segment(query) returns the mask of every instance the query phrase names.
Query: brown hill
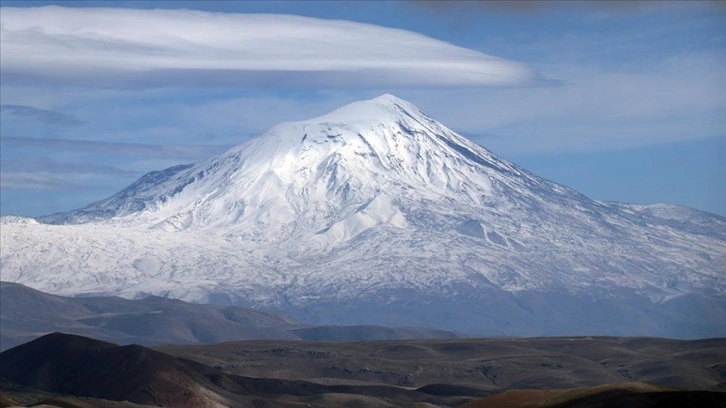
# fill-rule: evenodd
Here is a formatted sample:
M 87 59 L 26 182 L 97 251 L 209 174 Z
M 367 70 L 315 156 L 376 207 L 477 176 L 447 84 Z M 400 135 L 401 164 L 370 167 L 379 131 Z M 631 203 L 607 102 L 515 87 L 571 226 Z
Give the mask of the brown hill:
M 53 333 L 0 354 L 0 375 L 5 381 L 60 394 L 100 398 L 121 401 L 129 401 L 141 404 L 183 407 L 196 407 L 213 406 L 213 401 L 225 401 L 212 388 L 207 386 L 208 380 L 174 357 L 138 345 L 122 346 L 78 336 L 59 333 Z

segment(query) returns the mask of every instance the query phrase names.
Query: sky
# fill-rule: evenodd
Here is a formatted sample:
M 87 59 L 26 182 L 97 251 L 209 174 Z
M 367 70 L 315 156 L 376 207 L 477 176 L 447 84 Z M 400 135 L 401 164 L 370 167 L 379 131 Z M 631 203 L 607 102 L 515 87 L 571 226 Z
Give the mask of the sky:
M 351 102 L 390 93 L 407 100 L 448 127 L 538 175 L 576 189 L 596 200 L 677 204 L 726 215 L 726 2 L 608 1 L 577 2 L 515 1 L 444 2 L 428 1 L 317 2 L 151 1 L 58 2 L 2 1 L 0 17 L 0 215 L 36 216 L 78 208 L 117 192 L 147 172 L 206 159 L 262 133 L 279 122 L 312 118 Z

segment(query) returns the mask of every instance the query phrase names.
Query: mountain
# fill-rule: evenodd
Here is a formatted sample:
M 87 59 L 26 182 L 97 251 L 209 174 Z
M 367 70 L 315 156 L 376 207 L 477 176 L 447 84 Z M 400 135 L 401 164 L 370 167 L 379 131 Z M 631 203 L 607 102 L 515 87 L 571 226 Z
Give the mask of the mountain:
M 190 301 L 272 308 L 313 324 L 367 324 L 435 327 L 475 334 L 521 335 L 596 334 L 696 337 L 726 335 L 726 272 L 726 218 L 676 206 L 644 206 L 594 201 L 573 190 L 535 176 L 455 133 L 407 102 L 388 94 L 371 100 L 353 103 L 316 119 L 277 125 L 261 136 L 206 161 L 150 173 L 116 195 L 71 212 L 33 219 L 7 218 L 0 219 L 3 278 L 56 294 L 99 294 L 137 297 L 151 294 Z
M 196 304 L 153 296 L 136 300 L 130 300 L 117 297 L 65 297 L 44 293 L 16 283 L 0 282 L 0 351 L 10 348 L 49 333 L 60 331 L 123 344 L 137 343 L 144 345 L 175 344 L 205 344 L 218 342 L 254 339 L 298 340 L 314 339 L 319 340 L 390 340 L 458 337 L 453 333 L 439 330 L 415 328 L 400 328 L 373 326 L 339 326 L 309 327 L 291 318 L 264 311 L 232 306 L 221 306 Z

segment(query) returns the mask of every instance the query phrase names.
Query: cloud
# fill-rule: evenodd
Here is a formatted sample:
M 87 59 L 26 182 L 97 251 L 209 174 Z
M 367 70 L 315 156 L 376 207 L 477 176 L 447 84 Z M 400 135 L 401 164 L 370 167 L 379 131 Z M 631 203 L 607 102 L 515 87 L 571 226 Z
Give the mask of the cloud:
M 33 119 L 45 124 L 68 127 L 72 127 L 81 125 L 84 123 L 70 115 L 54 111 L 35 108 L 30 106 L 8 104 L 0 105 L 0 114 L 11 117 L 27 119 Z
M 686 1 L 634 0 L 593 0 L 578 2 L 567 0 L 475 0 L 460 1 L 440 0 L 413 0 L 405 3 L 407 4 L 437 11 L 461 12 L 494 11 L 516 13 L 533 13 L 555 8 L 576 6 L 612 10 L 628 11 L 656 7 L 688 6 L 707 7 L 712 7 L 718 10 L 726 11 L 725 3 L 721 0 Z
M 44 173 L 34 173 L 12 172 L 4 171 L 0 173 L 0 189 L 31 190 L 64 189 L 76 189 L 82 187 L 80 186 L 60 179 L 52 175 Z
M 77 182 L 101 179 L 114 179 L 119 180 L 132 178 L 138 176 L 135 172 L 96 162 L 60 161 L 47 157 L 36 156 L 8 159 L 4 157 L 0 164 L 0 189 L 29 190 L 70 189 L 87 188 Z
M 558 87 L 527 89 L 499 89 L 480 92 L 473 90 L 440 90 L 436 92 L 409 91 L 410 98 L 429 114 L 465 134 L 479 138 L 484 145 L 501 154 L 602 151 L 627 149 L 673 142 L 718 137 L 723 137 L 726 126 L 726 95 L 721 91 L 726 85 L 726 75 L 722 68 L 726 63 L 726 58 L 717 54 L 706 53 L 671 57 L 626 71 L 618 67 L 604 67 L 576 64 L 561 64 L 544 69 L 546 74 L 569 79 L 565 85 Z M 446 101 L 457 100 L 455 105 Z
M 77 190 L 92 189 L 98 194 L 97 199 L 104 194 L 109 194 L 121 188 L 144 173 L 177 164 L 193 162 L 223 152 L 228 146 L 200 145 L 158 145 L 80 140 L 70 140 L 46 138 L 0 137 L 0 148 L 3 152 L 3 159 L 0 163 L 0 189 L 20 191 Z
M 84 175 L 82 174 L 105 175 L 109 175 L 130 177 L 136 174 L 118 168 L 106 165 L 94 163 L 81 163 L 61 162 L 45 157 L 33 157 L 29 158 L 7 160 L 3 160 L 1 164 L 3 171 L 8 170 L 12 172 L 26 174 L 46 173 L 56 175 L 67 174 Z
M 3 83 L 47 83 L 99 87 L 146 88 L 173 86 L 215 86 L 242 85 L 262 87 L 351 87 L 396 86 L 452 87 L 509 86 L 536 82 L 538 76 L 529 66 L 460 47 L 409 31 L 341 20 L 328 20 L 288 15 L 236 14 L 181 10 L 157 10 L 93 8 L 68 8 L 50 6 L 35 8 L 2 8 L 0 34 L 3 56 L 0 65 Z
M 64 139 L 17 137 L 1 137 L 0 144 L 4 149 L 21 148 L 64 150 L 104 155 L 109 154 L 116 156 L 149 157 L 157 158 L 198 159 L 221 153 L 230 146 L 224 145 L 165 145 L 96 141 Z

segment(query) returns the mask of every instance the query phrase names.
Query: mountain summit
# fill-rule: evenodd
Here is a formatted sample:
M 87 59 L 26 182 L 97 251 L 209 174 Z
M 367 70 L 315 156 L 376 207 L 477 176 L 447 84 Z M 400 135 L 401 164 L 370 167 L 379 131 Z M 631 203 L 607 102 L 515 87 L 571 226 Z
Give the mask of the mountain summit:
M 517 189 L 536 180 L 428 117 L 411 104 L 391 95 L 384 95 L 374 99 L 353 103 L 323 116 L 306 121 L 279 124 L 261 137 L 196 166 L 179 166 L 149 174 L 127 189 L 109 198 L 68 214 L 60 214 L 41 218 L 48 223 L 79 223 L 134 214 L 133 224 L 140 220 L 166 230 L 215 229 L 247 231 L 247 235 L 273 241 L 288 238 L 293 230 L 311 229 L 316 232 L 333 230 L 330 244 L 336 244 L 376 225 L 406 226 L 406 216 L 401 210 L 402 201 L 458 202 L 469 205 L 481 205 L 513 187 Z
M 153 294 L 195 301 L 232 303 L 275 308 L 307 321 L 326 323 L 364 323 L 435 326 L 479 334 L 645 334 L 684 337 L 726 334 L 715 322 L 726 320 L 726 219 L 677 206 L 642 206 L 594 201 L 570 189 L 538 177 L 502 159 L 437 122 L 409 103 L 389 94 L 352 104 L 314 119 L 279 124 L 260 136 L 207 161 L 149 173 L 120 193 L 78 210 L 39 218 L 40 223 L 3 218 L 3 279 L 62 294 L 98 293 L 134 296 Z

